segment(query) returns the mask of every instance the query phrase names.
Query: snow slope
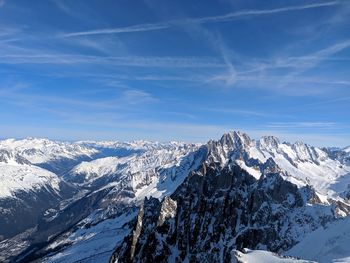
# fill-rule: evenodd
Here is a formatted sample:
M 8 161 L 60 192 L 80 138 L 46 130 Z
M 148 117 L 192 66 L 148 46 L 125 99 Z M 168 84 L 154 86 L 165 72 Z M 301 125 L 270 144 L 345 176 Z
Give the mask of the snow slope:
M 28 138 L 21 140 L 9 139 L 0 141 L 0 149 L 10 150 L 28 160 L 33 164 L 39 164 L 48 162 L 53 160 L 65 158 L 66 159 L 74 159 L 81 156 L 87 156 L 91 157 L 92 155 L 97 153 L 97 150 L 93 148 L 89 148 L 75 143 L 61 142 L 52 141 L 47 139 L 35 138 Z
M 117 188 L 121 181 L 125 187 L 128 187 L 134 191 L 138 199 L 141 200 L 146 196 L 155 196 L 159 197 L 174 190 L 188 174 L 191 169 L 195 169 L 200 163 L 202 156 L 195 156 L 196 151 L 200 146 L 193 144 L 172 143 L 163 144 L 157 144 L 157 148 L 152 148 L 140 154 L 135 154 L 125 157 L 109 157 L 97 159 L 89 162 L 83 162 L 72 169 L 65 178 L 67 181 L 80 183 L 80 185 L 89 186 L 93 185 L 98 180 L 104 180 L 107 188 L 114 184 Z
M 286 255 L 295 256 L 307 259 L 314 260 L 320 263 L 340 262 L 344 263 L 346 262 L 350 262 L 350 216 L 328 224 L 325 227 L 321 227 L 311 233 L 303 240 L 296 245 L 291 249 L 285 253 Z
M 55 174 L 37 166 L 33 165 L 22 157 L 10 151 L 1 149 L 0 152 L 0 241 L 6 238 L 10 238 L 22 232 L 31 227 L 35 226 L 45 210 L 50 208 L 58 204 L 62 197 L 62 189 L 68 189 L 65 184 L 61 182 L 60 178 Z
M 21 192 L 35 192 L 35 191 L 49 186 L 53 189 L 58 192 L 59 190 L 59 178 L 53 173 L 39 167 L 32 165 L 17 155 L 11 152 L 2 150 L 0 153 L 0 198 L 8 198 L 10 197 L 15 198 L 16 193 Z
M 116 245 L 120 243 L 124 237 L 130 230 L 126 224 L 136 216 L 136 212 L 129 212 L 121 215 L 117 217 L 94 223 L 94 219 L 93 216 L 84 220 L 79 224 L 83 225 L 92 224 L 92 227 L 82 227 L 75 232 L 70 233 L 63 238 L 52 243 L 49 247 L 51 249 L 69 245 L 66 249 L 56 254 L 51 257 L 47 257 L 41 260 L 41 262 L 68 263 L 81 262 L 79 261 L 88 262 L 108 262 L 110 256 Z
M 285 263 L 307 263 L 307 262 L 311 263 L 311 261 L 301 260 L 293 258 L 282 257 L 274 253 L 268 251 L 260 250 L 253 250 L 245 249 L 244 253 L 241 252 L 236 250 L 232 253 L 235 258 L 232 263 Z
M 122 168 L 121 166 L 133 160 L 134 156 L 130 157 L 121 157 L 123 158 L 115 157 L 109 157 L 101 158 L 87 162 L 83 162 L 78 165 L 71 170 L 68 178 L 66 179 L 70 180 L 75 181 L 74 177 L 79 176 L 83 177 L 81 179 L 83 183 L 91 183 L 95 180 L 104 176 L 112 175 L 118 173 Z
M 350 153 L 350 146 L 347 147 L 342 150 L 346 152 L 349 153 Z
M 15 197 L 15 193 L 19 191 L 23 191 L 27 192 L 36 190 L 49 185 L 58 192 L 59 188 L 59 180 L 56 175 L 50 172 L 38 167 L 31 165 L 18 165 L 6 164 L 0 163 L 0 198 Z
M 120 149 L 133 150 L 144 151 L 162 148 L 170 148 L 175 145 L 181 145 L 184 143 L 178 142 L 171 142 L 165 143 L 157 142 L 142 140 L 136 140 L 134 141 L 127 142 L 121 141 L 80 141 L 76 142 L 76 144 L 89 148 L 102 149 L 106 150 L 107 149 Z

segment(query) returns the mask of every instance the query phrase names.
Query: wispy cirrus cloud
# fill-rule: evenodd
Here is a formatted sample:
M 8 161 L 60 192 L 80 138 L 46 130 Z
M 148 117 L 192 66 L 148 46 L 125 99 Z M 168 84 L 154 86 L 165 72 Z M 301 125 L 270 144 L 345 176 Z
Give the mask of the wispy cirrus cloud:
M 208 38 L 220 55 L 221 59 L 213 57 L 172 57 L 142 56 L 102 56 L 56 53 L 43 53 L 38 50 L 33 50 L 13 49 L 12 54 L 10 49 L 0 55 L 0 63 L 5 64 L 77 64 L 81 63 L 100 64 L 106 64 L 123 66 L 172 67 L 227 67 L 231 74 L 229 75 L 236 75 L 235 70 L 232 63 L 232 59 L 229 51 L 221 41 L 211 34 Z M 332 60 L 331 56 L 350 47 L 350 39 L 346 39 L 320 50 L 301 56 L 283 56 L 266 60 L 248 61 L 251 59 L 247 59 L 243 65 L 246 69 L 240 73 L 253 73 L 264 70 L 283 68 L 291 68 L 295 69 L 299 72 L 306 70 L 318 65 L 321 62 L 328 59 Z M 10 40 L 0 40 L 0 43 L 5 43 L 18 40 L 19 39 L 12 39 Z M 345 58 L 338 58 L 341 60 L 347 59 Z
M 335 122 L 276 122 L 274 123 L 269 123 L 265 126 L 268 128 L 289 128 L 287 129 L 294 128 L 303 128 L 301 129 L 308 128 L 329 129 L 331 129 L 338 128 L 339 124 Z
M 146 92 L 141 90 L 130 89 L 125 91 L 124 91 L 121 98 L 121 101 L 124 101 L 128 103 L 129 104 L 135 104 L 135 105 L 143 103 L 151 103 L 158 102 L 158 99 L 157 99 L 153 96 L 150 94 Z
M 278 8 L 270 9 L 264 9 L 244 10 L 236 12 L 229 13 L 224 15 L 206 17 L 195 19 L 193 19 L 193 21 L 201 23 L 217 22 L 221 22 L 230 21 L 244 17 L 255 16 L 269 15 L 272 14 L 288 12 L 293 11 L 298 11 L 302 10 L 318 8 L 323 7 L 327 7 L 337 5 L 340 3 L 337 1 L 331 1 L 329 2 L 325 2 L 295 6 L 290 6 Z
M 178 57 L 136 56 L 121 56 L 117 57 L 109 56 L 100 56 L 86 55 L 64 54 L 60 53 L 54 54 L 41 54 L 36 54 L 0 54 L 1 64 L 67 64 L 102 64 L 118 66 L 143 67 L 163 67 L 186 68 L 195 68 L 199 67 L 208 68 L 222 67 L 226 66 L 219 60 L 214 58 L 182 57 Z
M 295 6 L 290 6 L 278 8 L 268 9 L 261 9 L 245 10 L 234 12 L 228 13 L 223 15 L 211 16 L 196 18 L 188 18 L 180 20 L 175 20 L 167 22 L 161 23 L 152 23 L 142 24 L 124 27 L 106 28 L 76 32 L 66 33 L 59 35 L 61 37 L 72 37 L 93 35 L 110 34 L 130 33 L 137 32 L 141 32 L 159 30 L 167 29 L 171 27 L 183 24 L 192 23 L 200 24 L 211 23 L 223 22 L 230 21 L 246 17 L 251 17 L 267 15 L 296 11 L 318 8 L 334 6 L 340 3 L 337 1 L 331 1 L 320 3 L 310 4 Z
M 267 117 L 271 115 L 267 113 L 262 111 L 251 110 L 247 109 L 231 108 L 227 107 L 225 108 L 215 107 L 217 108 L 207 107 L 203 107 L 198 109 L 209 112 L 219 113 L 233 115 L 249 116 L 262 117 Z
M 149 103 L 155 103 L 159 100 L 151 94 L 144 91 L 133 89 L 126 89 L 118 95 L 113 95 L 110 99 L 96 100 L 78 98 L 74 98 L 74 96 L 61 96 L 39 95 L 38 94 L 32 95 L 28 89 L 30 85 L 26 84 L 18 83 L 11 86 L 10 88 L 6 87 L 0 89 L 0 100 L 5 99 L 7 103 L 11 103 L 24 106 L 32 106 L 34 101 L 36 105 L 45 105 L 49 103 L 53 105 L 62 105 L 65 107 L 70 107 L 103 111 L 107 110 L 112 111 L 123 109 L 133 109 L 134 107 L 130 108 L 130 105 L 145 105 Z
M 298 71 L 302 72 L 315 66 L 324 60 L 327 60 L 329 57 L 350 47 L 350 39 L 346 39 L 337 42 L 329 46 L 315 52 L 308 54 L 304 56 L 296 57 L 290 57 L 286 59 L 281 58 L 277 60 L 275 65 L 273 66 L 280 67 L 286 67 L 299 69 Z
M 58 36 L 65 37 L 69 37 L 86 36 L 93 35 L 112 34 L 127 33 L 138 32 L 151 31 L 165 29 L 171 27 L 171 23 L 156 23 L 154 24 L 144 24 L 132 26 L 115 28 L 98 29 L 94 30 L 77 32 L 68 33 L 60 35 Z
M 51 0 L 51 2 L 57 6 L 61 11 L 69 15 L 74 16 L 76 15 L 76 11 L 75 13 L 68 5 L 67 6 L 63 0 Z
M 245 66 L 246 68 L 245 73 L 254 73 L 261 72 L 265 70 L 282 69 L 284 68 L 294 70 L 289 74 L 301 73 L 316 66 L 320 63 L 324 61 L 346 61 L 350 60 L 350 58 L 344 57 L 331 57 L 334 55 L 346 49 L 350 48 L 350 39 L 343 39 L 335 42 L 324 48 L 314 51 L 298 56 L 287 54 L 282 54 L 276 57 L 272 57 L 268 59 L 248 59 Z
M 284 77 L 281 80 L 278 87 L 279 89 L 283 88 L 294 80 L 300 75 L 309 70 L 318 66 L 321 62 L 330 57 L 350 47 L 350 39 L 345 39 L 347 40 L 342 40 L 327 47 L 323 49 L 319 50 L 304 57 L 302 56 L 298 58 L 292 58 L 280 64 L 289 67 L 293 67 L 294 69 Z M 309 59 L 311 56 L 313 59 Z

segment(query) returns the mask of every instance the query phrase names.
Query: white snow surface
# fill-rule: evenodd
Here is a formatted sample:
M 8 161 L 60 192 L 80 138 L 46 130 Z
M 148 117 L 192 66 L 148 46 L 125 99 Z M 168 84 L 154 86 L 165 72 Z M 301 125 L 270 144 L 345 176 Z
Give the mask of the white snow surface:
M 151 196 L 159 198 L 167 193 L 171 193 L 183 180 L 188 174 L 190 170 L 196 169 L 200 162 L 193 156 L 199 145 L 192 144 L 170 143 L 168 144 L 158 145 L 158 148 L 149 150 L 139 155 L 135 154 L 125 157 L 111 157 L 101 158 L 88 162 L 83 162 L 72 169 L 67 179 L 74 181 L 74 177 L 83 175 L 85 179 L 83 184 L 88 185 L 103 177 L 115 176 L 112 183 L 108 184 L 106 187 L 113 185 L 117 185 L 121 182 L 134 190 L 137 199 L 142 200 L 147 196 Z
M 84 175 L 85 182 L 91 182 L 103 176 L 107 175 L 111 175 L 116 173 L 122 169 L 120 166 L 129 162 L 133 160 L 134 156 L 129 157 L 121 157 L 123 158 L 115 157 L 109 157 L 101 158 L 87 162 L 83 162 L 76 166 L 72 169 L 71 174 L 78 175 Z
M 38 164 L 48 162 L 52 160 L 63 158 L 74 159 L 80 156 L 91 156 L 99 152 L 96 149 L 83 146 L 76 143 L 51 141 L 47 139 L 37 138 L 32 138 L 30 137 L 23 140 L 9 139 L 0 141 L 0 149 L 4 149 L 12 151 L 17 154 L 23 157 L 29 161 L 34 164 Z
M 50 248 L 53 249 L 60 246 L 69 245 L 67 248 L 52 256 L 48 256 L 42 260 L 42 262 L 51 263 L 67 263 L 82 262 L 86 263 L 91 262 L 108 262 L 108 261 L 114 250 L 116 245 L 118 245 L 129 232 L 130 230 L 125 224 L 135 217 L 137 212 L 123 214 L 115 218 L 107 219 L 91 226 L 87 228 L 86 227 L 82 227 L 75 232 L 71 233 L 66 237 L 51 243 Z M 85 219 L 79 224 L 83 225 L 87 223 L 94 222 L 95 218 L 93 216 Z
M 253 250 L 245 249 L 244 253 L 239 251 L 233 251 L 234 256 L 240 261 L 238 262 L 246 263 L 309 263 L 313 261 L 295 259 L 297 258 L 292 258 L 282 257 L 278 255 L 268 251 L 260 250 Z M 237 262 L 234 258 L 232 262 L 233 263 Z
M 20 191 L 26 191 L 24 192 L 34 191 L 41 188 L 41 187 L 50 186 L 57 191 L 59 190 L 59 179 L 55 174 L 41 168 L 31 165 L 16 165 L 0 163 L 0 198 L 13 197 L 15 192 Z
M 3 198 L 15 197 L 15 193 L 19 191 L 29 192 L 30 191 L 35 191 L 43 187 L 47 187 L 49 186 L 54 190 L 58 192 L 59 190 L 59 179 L 56 174 L 31 164 L 22 159 L 11 152 L 7 151 L 2 151 L 0 154 L 0 199 Z
M 285 253 L 286 255 L 295 256 L 311 260 L 314 260 L 320 263 L 336 263 L 334 262 L 341 263 L 350 262 L 350 217 L 345 217 L 347 218 L 340 219 L 334 222 L 328 224 L 324 227 L 321 227 L 307 235 L 304 239 Z
M 343 149 L 343 150 L 348 153 L 350 153 L 350 146 L 346 147 Z
M 121 148 L 125 149 L 134 150 L 145 150 L 143 151 L 150 150 L 164 148 L 171 148 L 177 145 L 178 146 L 184 145 L 185 143 L 173 141 L 169 142 L 163 142 L 140 140 L 136 140 L 128 142 L 120 141 L 79 141 L 75 143 L 77 144 L 86 147 L 91 148 L 95 148 L 116 149 Z
M 240 167 L 251 175 L 253 176 L 257 179 L 259 179 L 261 177 L 261 173 L 260 170 L 253 167 L 250 167 L 246 165 L 244 161 L 240 160 L 237 160 L 236 162 Z

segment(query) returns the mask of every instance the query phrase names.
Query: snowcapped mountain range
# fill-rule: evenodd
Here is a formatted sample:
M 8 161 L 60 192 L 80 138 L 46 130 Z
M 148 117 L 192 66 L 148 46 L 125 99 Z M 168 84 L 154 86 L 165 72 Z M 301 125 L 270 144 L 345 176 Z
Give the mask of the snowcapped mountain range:
M 0 187 L 0 198 L 6 198 L 15 197 L 16 193 L 21 192 L 35 191 L 40 188 L 50 187 L 57 193 L 59 189 L 59 179 L 57 175 L 44 169 L 34 165 L 31 165 L 29 162 L 18 155 L 2 150 L 0 153 L 0 179 L 2 183 Z
M 29 138 L 22 140 L 11 139 L 0 141 L 0 241 L 0 261 L 13 262 L 188 262 L 302 262 L 296 258 L 320 262 L 330 262 L 350 257 L 350 249 L 346 250 L 346 237 L 341 235 L 341 229 L 349 229 L 350 199 L 350 180 L 349 147 L 343 149 L 314 147 L 301 142 L 291 143 L 281 142 L 277 137 L 267 136 L 254 140 L 243 132 L 230 132 L 217 139 L 202 145 L 176 142 L 165 143 L 142 141 L 129 142 L 103 141 L 56 142 L 45 139 Z M 312 251 L 307 251 L 313 239 L 324 240 Z M 333 242 L 323 254 L 316 251 L 337 238 L 342 241 Z M 253 261 L 257 258 L 266 258 L 266 261 Z M 21 219 L 25 213 L 26 221 Z

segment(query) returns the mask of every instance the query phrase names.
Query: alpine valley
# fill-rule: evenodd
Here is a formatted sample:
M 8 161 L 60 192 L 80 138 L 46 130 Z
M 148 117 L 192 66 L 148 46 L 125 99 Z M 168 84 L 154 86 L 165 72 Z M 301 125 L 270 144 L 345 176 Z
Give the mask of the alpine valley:
M 257 262 L 350 262 L 350 148 L 317 148 L 301 142 L 292 143 L 284 142 L 273 136 L 265 136 L 256 141 L 243 132 L 234 131 L 223 135 L 219 140 L 211 140 L 205 144 L 173 142 L 165 143 L 142 141 L 125 142 L 113 141 L 94 141 L 60 142 L 36 138 L 29 138 L 21 140 L 9 139 L 0 141 L 0 262 L 46 262 L 62 263 L 85 262 Z

